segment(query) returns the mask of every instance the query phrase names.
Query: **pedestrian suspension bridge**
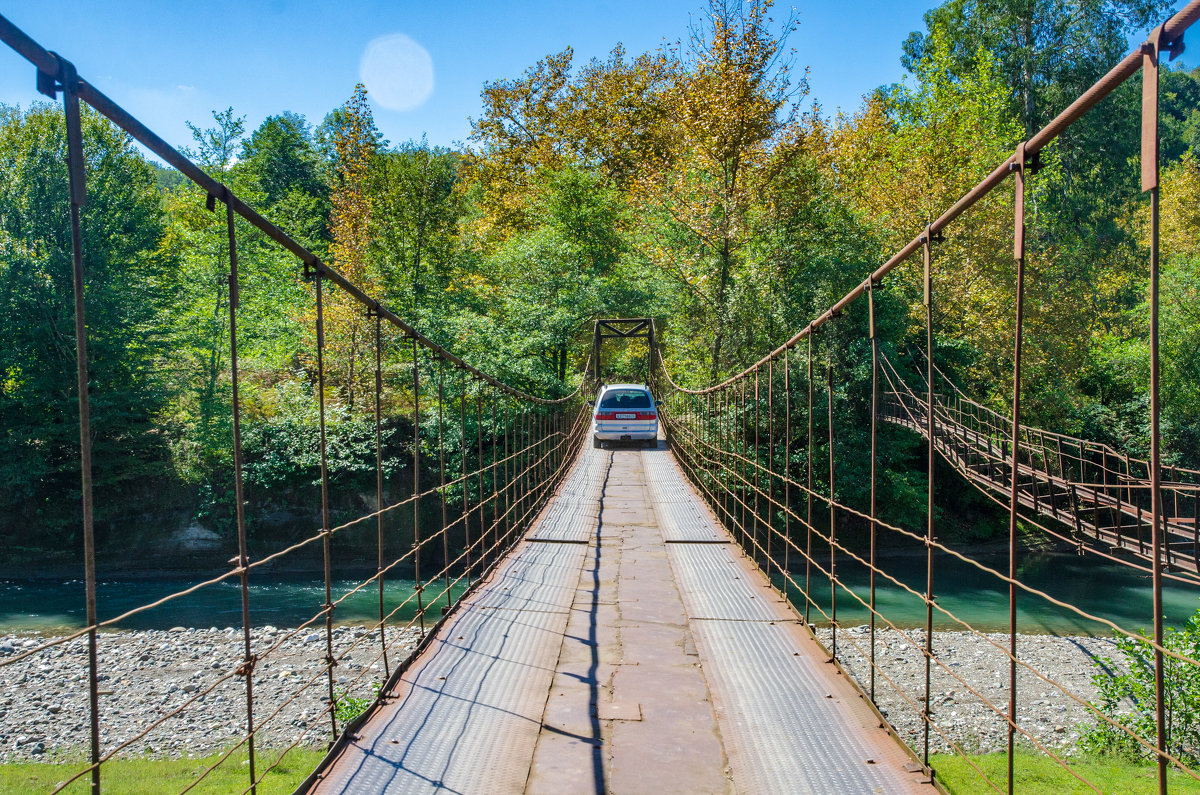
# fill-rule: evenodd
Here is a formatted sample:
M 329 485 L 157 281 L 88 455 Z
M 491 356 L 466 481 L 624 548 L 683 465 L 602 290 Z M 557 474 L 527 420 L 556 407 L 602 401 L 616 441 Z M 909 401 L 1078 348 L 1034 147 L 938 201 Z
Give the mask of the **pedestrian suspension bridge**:
M 54 789 L 103 788 L 105 764 L 154 732 L 169 732 L 219 686 L 236 682 L 245 697 L 228 705 L 245 723 L 232 748 L 188 787 L 244 753 L 248 793 L 296 747 L 327 746 L 329 753 L 298 792 L 714 792 L 895 793 L 939 790 L 937 753 L 957 755 L 978 774 L 978 791 L 1013 792 L 1021 777 L 1019 749 L 1050 759 L 1086 788 L 1100 792 L 1064 749 L 1022 718 L 1032 689 L 1125 732 L 1157 767 L 1160 793 L 1173 777 L 1200 780 L 1168 738 L 1166 664 L 1191 670 L 1200 661 L 1163 646 L 1163 581 L 1200 586 L 1200 473 L 1163 466 L 1159 442 L 1157 224 L 1150 249 L 1150 458 L 1023 424 L 1021 410 L 1026 182 L 1036 179 L 1037 154 L 1127 79 L 1143 83 L 1141 184 L 1158 219 L 1158 60 L 1181 51 L 1184 32 L 1200 18 L 1200 0 L 1192 1 L 861 283 L 765 357 L 717 384 L 696 386 L 671 371 L 671 337 L 650 318 L 597 319 L 589 353 L 581 343 L 578 376 L 557 395 L 534 395 L 469 364 L 413 327 L 215 180 L 78 74 L 70 62 L 40 46 L 0 15 L 0 40 L 29 61 L 39 92 L 64 103 L 75 297 L 86 628 L 0 660 L 0 669 L 87 638 L 89 710 L 79 741 L 88 759 Z M 222 210 L 228 230 L 229 373 L 238 553 L 223 574 L 111 619 L 100 620 L 96 592 L 84 254 L 90 232 L 80 220 L 88 195 L 79 104 L 85 102 L 204 190 L 209 211 Z M 238 348 L 238 237 L 252 227 L 298 258 L 314 302 L 322 523 L 306 539 L 253 560 L 248 553 L 243 491 Z M 176 708 L 147 718 L 138 734 L 116 741 L 106 734 L 97 653 L 107 627 L 224 581 L 241 585 L 243 654 Z M 1004 188 L 1014 191 L 1013 398 L 1007 414 L 972 400 L 938 370 L 933 318 L 938 275 L 953 278 L 955 262 L 937 256 L 942 237 L 982 198 Z M 337 525 L 331 519 L 326 427 L 326 305 L 334 291 L 353 301 L 369 323 L 375 366 L 376 510 Z M 1036 602 L 1153 648 L 1156 697 L 1139 708 L 1154 716 L 1155 734 L 1135 734 L 1023 654 L 1017 607 Z M 1123 627 L 1021 581 L 1018 528 L 1146 574 L 1153 598 L 1136 624 Z M 646 341 L 647 371 L 663 430 L 657 449 L 591 448 L 591 406 L 607 343 L 615 338 Z M 255 695 L 259 668 L 287 639 L 323 627 L 325 658 L 295 686 L 325 692 L 325 709 L 283 748 L 259 741 L 283 709 Z M 302 626 L 255 645 L 249 584 L 272 564 L 318 548 L 324 563 L 325 599 Z M 1010 514 L 1007 565 L 976 559 L 940 540 L 936 506 L 945 489 L 976 488 Z M 878 498 L 888 445 L 902 437 L 923 446 L 928 512 L 922 524 L 896 524 Z M 1004 633 L 982 631 L 938 602 L 940 564 L 952 559 L 1004 594 L 1011 618 Z M 923 282 L 926 344 L 912 354 L 895 351 L 876 335 L 876 305 L 902 294 L 890 289 L 901 270 Z M 411 479 L 404 494 L 385 487 L 381 435 L 383 394 L 402 389 L 412 418 Z M 934 618 L 986 644 L 1005 695 L 992 695 L 941 654 Z M 378 540 L 378 571 L 346 592 L 334 592 L 332 540 L 353 534 Z M 974 748 L 936 703 L 947 690 L 972 699 L 1008 738 L 1002 749 Z M 363 590 L 378 591 L 378 620 L 348 648 L 333 649 L 340 603 Z M 372 665 L 343 676 L 338 666 L 351 653 L 382 668 L 383 684 L 366 712 L 347 722 L 337 720 L 339 693 L 365 683 Z M 910 595 L 924 605 L 923 627 L 895 621 L 878 595 L 876 583 Z M 856 460 L 854 489 L 847 489 L 840 420 L 870 436 L 869 460 Z M 923 566 L 918 585 L 891 572 L 877 550 L 907 545 Z M 867 341 L 868 358 L 849 364 L 831 355 L 834 339 Z M 842 385 L 849 365 L 870 368 L 870 390 L 853 395 Z M 385 594 L 385 581 L 402 573 L 418 584 L 399 604 Z M 1007 772 L 985 772 L 974 753 L 1006 750 Z M 889 661 L 911 648 L 919 661 L 907 681 Z M 399 558 L 384 553 L 401 517 L 407 544 Z M 863 627 L 848 627 L 838 616 L 848 603 L 869 615 Z M 847 653 L 867 662 L 869 673 L 856 681 L 843 666 Z M 869 573 L 869 586 L 840 576 L 850 563 Z M 383 358 L 405 365 L 400 381 L 383 372 Z M 414 627 L 421 638 L 414 650 L 402 645 Z M 48 728 L 67 716 L 46 714 Z

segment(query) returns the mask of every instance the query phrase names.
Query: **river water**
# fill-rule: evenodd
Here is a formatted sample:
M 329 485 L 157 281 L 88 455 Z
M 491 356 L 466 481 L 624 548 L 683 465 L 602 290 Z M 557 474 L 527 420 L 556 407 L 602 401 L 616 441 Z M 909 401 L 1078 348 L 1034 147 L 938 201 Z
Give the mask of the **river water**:
M 53 631 L 78 628 L 85 625 L 84 581 L 4 580 L 0 582 L 0 633 L 20 631 Z M 116 624 L 121 629 L 167 629 L 177 626 L 205 628 L 241 627 L 241 592 L 238 580 L 216 583 Z M 269 583 L 253 583 L 250 587 L 250 616 L 252 625 L 296 626 L 312 618 L 325 602 L 324 579 L 273 575 Z M 97 582 L 97 610 L 102 621 L 184 589 L 194 583 L 185 579 L 135 580 L 110 579 Z M 357 624 L 378 621 L 379 585 L 372 583 L 348 597 L 335 608 L 335 622 Z M 399 608 L 387 622 L 402 625 L 417 614 L 413 580 L 385 580 L 384 597 L 386 613 Z M 443 582 L 429 584 L 423 598 L 427 616 L 438 617 L 445 602 Z M 333 580 L 331 597 L 335 600 L 361 584 L 362 580 Z M 452 599 L 463 591 L 462 583 L 451 587 Z
M 1150 575 L 1094 556 L 1057 553 L 1022 553 L 1017 579 L 1027 586 L 1131 631 L 1152 626 L 1152 591 Z M 941 552 L 935 557 L 933 590 L 938 606 L 981 631 L 1007 631 L 1009 618 L 1008 583 Z M 1111 635 L 1111 628 L 1029 593 L 1018 591 L 1018 630 L 1023 633 Z M 869 602 L 869 570 L 840 554 L 836 573 L 855 595 L 840 587 L 837 594 L 839 624 L 866 624 L 871 613 L 854 595 Z M 924 627 L 926 612 L 924 600 L 876 574 L 876 610 L 900 628 Z M 1200 606 L 1200 585 L 1188 585 L 1164 579 L 1163 599 L 1165 624 L 1181 626 Z M 926 583 L 926 561 L 922 555 L 880 561 L 879 567 L 913 590 L 923 594 Z M 828 578 L 812 569 L 810 591 L 814 597 L 809 616 L 814 623 L 823 623 L 817 604 L 828 616 L 831 598 Z M 793 564 L 790 591 L 794 604 L 804 605 L 802 591 L 805 578 L 804 566 Z M 996 571 L 1007 574 L 1007 556 L 974 556 L 976 561 Z M 963 629 L 962 624 L 934 608 L 934 629 Z M 828 548 L 814 551 L 814 558 L 828 568 Z M 776 574 L 774 581 L 781 585 L 783 579 Z
M 1051 554 L 1024 554 L 1018 578 L 1027 585 L 1132 631 L 1151 626 L 1151 587 L 1148 575 L 1089 556 Z M 83 581 L 0 580 L 0 633 L 20 631 L 51 631 L 81 627 L 85 621 Z M 934 591 L 939 605 L 984 632 L 1007 630 L 1008 617 L 1007 584 L 940 553 L 935 563 Z M 163 629 L 177 626 L 212 627 L 241 626 L 240 585 L 234 581 L 215 584 L 119 623 L 121 629 Z M 295 626 L 315 616 L 324 600 L 324 579 L 273 575 L 270 581 L 251 584 L 251 624 L 256 625 Z M 112 579 L 98 582 L 97 603 L 102 621 L 192 585 L 184 579 L 136 580 Z M 1018 599 L 1019 631 L 1026 633 L 1110 635 L 1111 629 L 1023 592 Z M 902 629 L 924 626 L 925 610 L 923 600 L 877 575 L 877 610 Z M 336 623 L 368 623 L 378 619 L 378 586 L 373 583 L 349 597 L 334 610 Z M 1179 626 L 1200 606 L 1200 587 L 1167 582 L 1163 592 L 1167 624 Z M 385 582 L 385 611 L 390 611 L 409 599 L 388 622 L 405 623 L 417 613 L 412 580 L 392 579 Z M 925 590 L 925 559 L 919 555 L 886 559 L 880 566 L 915 591 Z M 838 560 L 838 577 L 866 601 L 869 593 L 867 570 L 847 559 Z M 842 624 L 865 623 L 870 613 L 846 591 L 838 590 L 838 618 Z M 815 603 L 828 613 L 830 600 L 828 581 L 814 568 L 810 588 Z M 425 601 L 438 601 L 426 615 L 439 616 L 441 583 L 427 585 Z M 334 600 L 362 582 L 343 578 L 332 583 Z M 954 620 L 935 610 L 934 623 L 937 629 L 961 628 Z M 1008 563 L 1004 557 L 984 557 L 979 560 L 991 568 L 1006 572 Z M 805 579 L 804 567 L 793 562 L 792 579 L 801 587 Z M 799 587 L 788 586 L 795 604 L 804 605 Z M 822 624 L 822 614 L 813 606 L 811 620 Z M 826 566 L 828 552 L 813 553 Z M 463 590 L 460 584 L 453 589 L 454 597 Z

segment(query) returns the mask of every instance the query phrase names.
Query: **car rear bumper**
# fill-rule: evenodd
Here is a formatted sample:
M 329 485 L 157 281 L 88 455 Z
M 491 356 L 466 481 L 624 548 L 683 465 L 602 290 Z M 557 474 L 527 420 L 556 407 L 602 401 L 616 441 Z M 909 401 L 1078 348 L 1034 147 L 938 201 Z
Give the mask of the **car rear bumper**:
M 593 430 L 593 438 L 603 441 L 640 440 L 645 440 L 656 439 L 658 435 L 657 429 L 649 430 Z
M 618 442 L 622 440 L 648 440 L 659 437 L 659 423 L 653 422 L 629 423 L 612 422 L 596 423 L 592 424 L 592 436 L 603 442 Z

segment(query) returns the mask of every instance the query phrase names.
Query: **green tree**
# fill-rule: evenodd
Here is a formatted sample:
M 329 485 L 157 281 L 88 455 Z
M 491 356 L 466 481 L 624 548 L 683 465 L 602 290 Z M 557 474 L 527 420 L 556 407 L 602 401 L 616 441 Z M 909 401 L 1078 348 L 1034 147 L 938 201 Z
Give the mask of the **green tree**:
M 241 145 L 240 164 L 256 175 L 268 207 L 276 205 L 292 191 L 321 200 L 327 198 L 329 189 L 322 178 L 319 155 L 313 144 L 310 128 L 303 116 L 290 112 L 268 117 Z
M 420 143 L 410 141 L 393 151 L 383 152 L 375 159 L 372 192 L 375 196 L 374 229 L 373 239 L 381 265 L 387 295 L 399 305 L 417 309 L 429 282 L 444 290 L 448 285 L 457 244 L 458 224 L 464 212 L 464 194 L 457 188 L 459 156 L 445 147 L 431 147 L 423 137 Z
M 9 108 L 0 115 L 0 322 L 6 340 L 0 351 L 0 525 L 10 541 L 55 545 L 73 541 L 78 524 L 79 467 L 72 275 L 64 118 L 59 108 L 37 103 L 24 112 Z M 97 522 L 102 528 L 124 515 L 140 498 L 159 505 L 165 450 L 154 424 L 164 397 L 158 364 L 166 340 L 163 321 L 172 302 L 172 255 L 162 247 L 163 221 L 154 173 L 125 134 L 87 109 L 82 114 L 84 155 L 88 170 L 88 202 L 82 213 Z
M 1027 138 L 1080 93 L 1087 89 L 1127 52 L 1129 37 L 1161 21 L 1171 5 L 1167 0 L 951 0 L 925 13 L 926 32 L 912 32 L 903 44 L 902 64 L 912 72 L 939 47 L 935 34 L 940 32 L 950 45 L 951 74 L 962 77 L 973 71 L 981 52 L 994 59 L 1003 84 L 1010 87 L 1011 111 L 1020 119 Z
M 196 160 L 207 169 L 224 172 L 232 165 L 245 129 L 245 116 L 235 117 L 232 106 L 223 111 L 211 111 L 216 127 L 202 129 L 190 121 L 186 122 L 196 145 L 195 151 L 186 148 L 182 151 L 190 158 Z

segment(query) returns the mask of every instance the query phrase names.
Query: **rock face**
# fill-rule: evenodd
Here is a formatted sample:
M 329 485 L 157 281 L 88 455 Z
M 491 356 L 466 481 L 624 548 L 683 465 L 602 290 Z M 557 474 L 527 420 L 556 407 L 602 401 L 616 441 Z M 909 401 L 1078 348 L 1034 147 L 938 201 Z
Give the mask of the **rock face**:
M 219 550 L 222 546 L 222 539 L 217 533 L 205 527 L 195 520 L 181 527 L 167 538 L 163 544 L 163 551 L 174 553 L 194 553 L 213 552 Z
M 1009 700 L 1009 636 L 1005 633 L 982 634 L 948 631 L 933 633 L 935 661 L 931 667 L 930 707 L 935 727 L 930 730 L 930 753 L 954 753 L 952 742 L 967 753 L 997 752 L 1007 749 L 1007 712 Z M 1034 671 L 1019 665 L 1017 680 L 1017 721 L 1021 730 L 1055 753 L 1071 753 L 1086 727 L 1096 722 L 1095 715 L 1064 690 L 1087 702 L 1097 696 L 1091 677 L 1099 670 L 1095 663 L 1101 657 L 1121 660 L 1112 638 L 1035 635 L 1018 635 L 1018 657 Z M 919 753 L 923 750 L 924 723 L 918 709 L 925 706 L 924 630 L 899 631 L 878 629 L 875 642 L 877 706 L 907 744 Z M 868 691 L 870 642 L 868 626 L 838 630 L 838 661 Z M 816 629 L 817 638 L 829 649 L 832 634 L 829 628 Z M 1028 748 L 1036 748 L 1030 737 L 1018 731 L 1016 741 Z M 1002 712 L 998 715 L 983 699 Z
M 227 748 L 239 740 L 247 725 L 245 680 L 236 673 L 244 658 L 242 630 L 179 628 L 168 630 L 102 632 L 98 642 L 102 748 L 104 752 L 131 739 L 160 718 L 164 722 L 118 753 L 124 756 L 145 755 L 169 757 L 198 756 Z M 0 762 L 81 756 L 89 745 L 89 700 L 87 641 L 85 636 L 0 667 Z M 264 627 L 252 631 L 252 650 L 261 657 L 254 669 L 256 742 L 260 747 L 283 748 L 298 740 L 303 745 L 320 748 L 330 741 L 331 723 L 327 711 L 328 685 L 324 667 L 324 632 L 318 634 L 319 643 L 311 641 L 312 629 L 293 630 Z M 373 698 L 375 685 L 385 679 L 379 634 L 360 627 L 338 627 L 333 634 L 334 655 L 342 658 L 334 669 L 335 689 L 359 698 Z M 387 629 L 388 661 L 393 666 L 411 652 L 420 637 L 419 629 Z M 26 634 L 0 636 L 0 662 L 36 647 L 53 637 Z

